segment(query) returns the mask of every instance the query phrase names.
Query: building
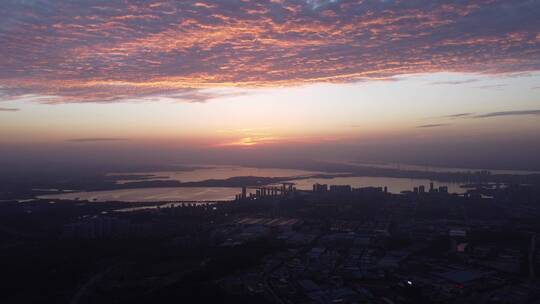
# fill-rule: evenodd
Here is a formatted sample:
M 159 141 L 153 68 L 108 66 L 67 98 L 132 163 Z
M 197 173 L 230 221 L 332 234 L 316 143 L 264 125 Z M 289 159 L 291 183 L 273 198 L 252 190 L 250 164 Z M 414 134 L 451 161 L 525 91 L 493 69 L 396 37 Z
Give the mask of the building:
M 313 192 L 324 192 L 328 191 L 328 185 L 326 184 L 319 184 L 317 183 L 313 185 Z
M 333 192 L 351 192 L 352 190 L 351 186 L 349 185 L 331 185 L 330 187 L 330 191 Z
M 242 199 L 246 199 L 247 195 L 247 189 L 244 185 L 242 188 L 242 192 L 241 197 Z

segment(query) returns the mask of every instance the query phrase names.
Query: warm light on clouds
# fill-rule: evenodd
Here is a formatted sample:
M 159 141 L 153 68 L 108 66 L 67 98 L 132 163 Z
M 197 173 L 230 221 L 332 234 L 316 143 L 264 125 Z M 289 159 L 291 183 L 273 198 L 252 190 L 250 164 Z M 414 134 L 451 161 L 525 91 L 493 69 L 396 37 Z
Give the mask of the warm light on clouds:
M 281 144 L 286 141 L 283 137 L 279 137 L 271 134 L 276 130 L 271 130 L 267 128 L 263 129 L 257 129 L 245 128 L 243 129 L 238 129 L 218 130 L 217 134 L 218 138 L 216 139 L 219 143 L 213 146 L 218 147 L 247 147 L 276 144 Z
M 464 140 L 482 147 L 486 141 L 519 138 L 527 145 L 538 140 L 540 130 L 538 89 L 540 82 L 540 2 L 531 0 L 517 1 L 487 0 L 472 1 L 322 0 L 265 0 L 243 1 L 215 0 L 180 1 L 164 0 L 135 1 L 127 0 L 96 1 L 4 0 L 0 2 L 0 151 L 11 145 L 49 146 L 84 151 L 122 150 L 131 152 L 152 150 L 176 155 L 175 151 L 194 149 L 244 152 L 289 149 L 291 154 L 340 154 L 344 151 L 353 156 L 363 152 L 357 145 L 392 145 L 398 142 L 406 147 L 414 143 L 458 143 Z M 309 147 L 301 153 L 295 149 L 299 146 Z M 388 153 L 401 153 L 400 149 L 391 148 Z
M 44 0 L 26 1 L 5 0 L 0 3 L 0 93 L 3 99 L 15 99 L 32 96 L 43 102 L 54 103 L 77 102 L 108 102 L 166 97 L 171 99 L 197 102 L 219 97 L 220 93 L 204 91 L 213 88 L 286 86 L 320 82 L 343 82 L 385 78 L 403 74 L 426 73 L 446 71 L 495 74 L 538 70 L 540 66 L 539 12 L 540 4 L 536 1 L 497 1 L 489 0 L 456 2 L 440 1 L 339 1 L 300 0 L 231 2 L 222 0 L 178 1 L 157 0 L 141 1 L 72 2 Z

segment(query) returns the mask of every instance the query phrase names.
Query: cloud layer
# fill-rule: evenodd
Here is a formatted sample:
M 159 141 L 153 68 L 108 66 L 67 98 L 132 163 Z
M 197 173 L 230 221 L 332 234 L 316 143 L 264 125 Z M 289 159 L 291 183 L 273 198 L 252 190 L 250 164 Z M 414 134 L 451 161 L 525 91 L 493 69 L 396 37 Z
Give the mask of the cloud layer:
M 428 124 L 417 126 L 417 128 L 434 128 L 448 126 L 451 124 L 441 123 L 439 124 Z
M 511 116 L 509 117 L 522 116 L 540 116 L 540 109 L 529 109 L 525 110 L 515 110 L 505 111 L 491 112 L 480 114 L 470 112 L 464 113 L 459 113 L 437 117 L 446 120 L 477 119 L 481 119 L 499 117 L 504 117 Z M 417 126 L 417 128 L 430 128 L 448 126 L 452 124 L 444 122 L 440 123 L 437 123 L 421 125 Z
M 0 112 L 10 112 L 19 111 L 19 109 L 15 108 L 6 108 L 0 107 Z
M 126 141 L 130 139 L 126 138 L 122 138 L 106 137 L 102 137 L 100 138 L 77 138 L 68 140 L 68 142 L 84 143 L 91 142 L 103 142 L 122 141 Z
M 415 1 L 385 0 L 328 1 L 318 0 L 256 0 L 252 1 L 232 0 L 169 1 L 163 0 L 135 1 L 114 0 L 108 1 L 2 0 L 0 6 L 0 95 L 2 99 L 35 98 L 43 102 L 105 102 L 163 97 L 189 101 L 202 101 L 220 96 L 204 89 L 229 86 L 251 87 L 301 84 L 319 82 L 342 82 L 386 78 L 402 74 L 447 71 L 485 73 L 492 74 L 540 70 L 540 2 L 535 0 L 511 1 L 496 0 L 452 1 L 419 0 Z
M 536 115 L 540 115 L 540 110 L 519 110 L 517 111 L 509 111 L 493 112 L 474 116 L 474 118 L 487 118 L 505 116 L 523 116 Z
M 454 114 L 449 115 L 441 116 L 441 118 L 446 118 L 453 119 L 469 117 L 473 116 L 476 113 L 467 112 L 466 113 L 462 113 Z

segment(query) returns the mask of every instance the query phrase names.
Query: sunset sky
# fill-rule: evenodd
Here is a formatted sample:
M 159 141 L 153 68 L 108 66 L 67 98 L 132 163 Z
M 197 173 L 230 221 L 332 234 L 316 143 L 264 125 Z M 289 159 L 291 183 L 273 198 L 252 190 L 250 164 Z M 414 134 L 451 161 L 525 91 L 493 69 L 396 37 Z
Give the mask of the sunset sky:
M 485 0 L 469 1 L 332 0 L 264 1 L 222 0 L 206 1 L 99 1 L 1 0 L 0 5 L 0 147 L 0 153 L 13 153 L 31 147 L 91 148 L 97 146 L 123 146 L 127 149 L 219 149 L 265 147 L 285 149 L 299 145 L 404 144 L 473 143 L 479 147 L 487 143 L 507 149 L 510 141 L 525 156 L 540 152 L 540 3 L 534 0 L 512 1 Z

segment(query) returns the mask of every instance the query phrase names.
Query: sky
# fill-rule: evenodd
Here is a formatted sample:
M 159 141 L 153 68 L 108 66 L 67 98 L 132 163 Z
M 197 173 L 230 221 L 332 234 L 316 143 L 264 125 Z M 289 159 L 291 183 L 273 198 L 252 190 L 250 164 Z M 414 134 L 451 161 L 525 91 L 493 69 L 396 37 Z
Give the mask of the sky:
M 181 156 L 194 161 L 203 154 L 205 159 L 269 158 L 273 156 L 345 159 L 374 159 L 455 166 L 497 167 L 531 169 L 540 169 L 540 63 L 540 1 L 472 1 L 326 0 L 210 1 L 122 0 L 104 1 L 2 0 L 0 4 L 0 156 L 5 162 L 67 158 L 82 161 L 91 157 L 103 161 L 161 158 L 171 160 Z

